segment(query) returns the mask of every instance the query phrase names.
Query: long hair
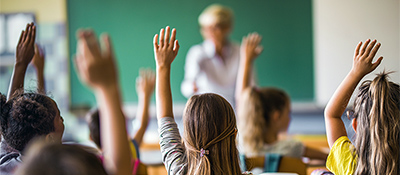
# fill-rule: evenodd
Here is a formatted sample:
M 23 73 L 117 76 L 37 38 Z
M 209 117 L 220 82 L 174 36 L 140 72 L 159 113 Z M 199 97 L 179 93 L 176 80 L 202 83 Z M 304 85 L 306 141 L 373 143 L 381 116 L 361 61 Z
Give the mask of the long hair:
M 236 146 L 236 123 L 235 114 L 229 103 L 221 96 L 209 93 L 208 94 L 196 95 L 192 96 L 187 103 L 184 114 L 183 122 L 184 124 L 184 143 L 188 160 L 188 174 L 193 175 L 222 175 L 224 174 L 237 175 L 241 174 L 238 153 Z
M 399 144 L 400 140 L 399 136 L 400 132 L 400 89 L 399 85 L 389 81 L 387 73 L 383 72 L 376 77 L 373 81 L 365 81 L 359 88 L 360 91 L 357 96 L 354 107 L 354 116 L 357 121 L 357 133 L 355 143 L 355 150 L 358 155 L 357 167 L 355 173 L 357 175 L 384 175 L 399 174 L 399 158 L 400 154 L 399 150 L 400 146 Z
M 245 89 L 241 96 L 238 108 L 239 132 L 240 142 L 243 147 L 243 153 L 247 155 L 250 154 L 258 154 L 263 148 L 266 142 L 265 133 L 267 133 L 269 128 L 271 125 L 271 116 L 274 111 L 283 111 L 290 102 L 289 96 L 282 90 L 275 88 L 265 88 L 257 89 L 253 87 Z
M 57 109 L 54 107 L 55 103 L 53 100 L 46 95 L 38 93 L 22 93 L 16 95 L 12 98 L 5 102 L 3 99 L 1 102 L 1 112 L 0 119 L 1 133 L 4 139 L 8 145 L 15 149 L 19 151 L 23 151 L 26 146 L 34 137 L 38 136 L 42 136 L 50 133 L 55 131 L 54 120 L 57 114 Z

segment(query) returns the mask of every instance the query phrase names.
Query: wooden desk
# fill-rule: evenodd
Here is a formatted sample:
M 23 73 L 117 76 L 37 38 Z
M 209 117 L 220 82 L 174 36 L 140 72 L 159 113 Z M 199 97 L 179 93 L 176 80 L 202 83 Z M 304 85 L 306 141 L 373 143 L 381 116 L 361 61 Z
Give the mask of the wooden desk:
M 147 166 L 148 172 L 149 175 L 167 175 L 167 171 L 162 163 L 161 158 L 160 147 L 158 143 L 142 143 L 141 148 L 140 146 L 141 156 L 143 158 L 145 158 L 146 154 L 141 153 L 144 152 L 148 152 L 147 156 L 160 156 L 156 160 L 151 163 L 147 162 L 149 163 L 147 164 L 144 162 Z M 327 139 L 325 135 L 295 135 L 294 138 L 297 139 L 301 141 L 307 146 L 318 149 L 329 151 L 329 146 L 327 142 Z M 306 173 L 310 175 L 312 171 L 319 169 L 326 169 L 324 161 L 312 161 L 307 163 L 308 167 Z M 159 160 L 158 162 L 156 161 Z

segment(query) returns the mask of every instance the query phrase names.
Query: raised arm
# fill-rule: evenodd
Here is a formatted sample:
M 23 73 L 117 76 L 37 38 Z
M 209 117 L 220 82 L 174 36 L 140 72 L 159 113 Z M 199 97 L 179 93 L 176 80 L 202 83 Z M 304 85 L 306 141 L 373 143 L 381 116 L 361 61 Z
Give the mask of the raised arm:
M 170 78 L 171 64 L 175 58 L 178 52 L 179 48 L 178 40 L 175 40 L 176 36 L 176 30 L 174 29 L 172 30 L 171 39 L 170 36 L 170 27 L 167 26 L 165 30 L 161 28 L 160 35 L 156 34 L 154 37 L 154 52 L 156 63 L 156 70 L 157 74 L 156 79 L 156 100 L 157 116 L 158 118 L 169 117 L 173 117 L 172 97 L 171 95 Z
M 45 92 L 45 84 L 44 75 L 45 57 L 44 50 L 37 44 L 35 44 L 35 50 L 34 48 L 35 53 L 31 62 L 31 63 L 35 68 L 37 73 L 38 89 L 39 92 Z
M 363 45 L 360 41 L 355 50 L 352 69 L 351 70 L 339 86 L 332 97 L 329 101 L 325 109 L 325 118 L 326 130 L 328 142 L 330 147 L 332 147 L 335 141 L 342 136 L 347 136 L 346 130 L 341 117 L 344 112 L 353 93 L 356 87 L 363 77 L 374 70 L 382 61 L 383 57 L 379 57 L 377 61 L 373 63 L 372 61 L 381 45 L 380 43 L 376 44 L 376 40 L 372 41 L 371 43 L 369 39 Z
M 256 59 L 258 55 L 262 52 L 263 48 L 263 47 L 259 45 L 261 41 L 262 37 L 257 33 L 251 33 L 244 37 L 243 37 L 241 46 L 240 55 L 240 64 L 237 77 L 236 86 L 236 104 L 239 104 L 240 99 L 239 99 L 244 89 L 245 89 L 250 86 L 251 78 L 251 74 L 254 60 Z
M 141 68 L 139 77 L 137 77 L 136 82 L 136 89 L 138 96 L 139 100 L 138 103 L 137 118 L 140 117 L 141 121 L 140 127 L 139 128 L 135 134 L 133 138 L 138 144 L 139 145 L 142 143 L 143 137 L 147 128 L 149 121 L 149 112 L 151 97 L 154 91 L 155 83 L 155 73 L 150 69 L 142 69 Z
M 82 30 L 78 32 L 78 37 L 76 65 L 81 81 L 86 84 L 94 90 L 100 113 L 101 113 L 100 120 L 101 120 L 100 127 L 101 142 L 105 158 L 104 165 L 109 174 L 120 175 L 127 175 L 132 173 L 131 160 L 131 156 L 126 129 L 125 118 L 121 108 L 121 101 L 117 73 L 115 66 L 111 43 L 108 35 L 104 35 L 101 37 L 102 41 L 102 45 L 101 49 L 92 30 Z
M 10 99 L 18 89 L 20 89 L 24 87 L 24 80 L 27 67 L 31 61 L 33 57 L 34 53 L 34 48 L 36 33 L 36 26 L 32 23 L 28 23 L 26 27 L 25 31 L 22 31 L 17 45 L 16 52 L 16 62 L 15 62 L 11 80 L 7 97 L 7 99 Z

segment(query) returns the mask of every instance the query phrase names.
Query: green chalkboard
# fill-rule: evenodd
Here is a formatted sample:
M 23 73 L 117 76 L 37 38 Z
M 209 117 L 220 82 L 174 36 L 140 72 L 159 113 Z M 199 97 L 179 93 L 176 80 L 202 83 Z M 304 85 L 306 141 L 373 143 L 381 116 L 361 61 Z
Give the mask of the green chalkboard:
M 255 63 L 258 81 L 261 86 L 275 86 L 285 89 L 294 101 L 310 101 L 314 99 L 313 68 L 312 7 L 311 0 L 226 0 L 217 1 L 205 0 L 86 0 L 67 0 L 68 16 L 69 48 L 70 56 L 76 52 L 76 44 L 75 31 L 80 28 L 93 28 L 98 35 L 103 32 L 110 33 L 113 42 L 118 63 L 120 80 L 124 102 L 133 102 L 137 101 L 135 86 L 135 79 L 138 75 L 139 68 L 144 67 L 155 68 L 152 46 L 152 41 L 154 34 L 158 33 L 161 28 L 168 25 L 177 29 L 177 37 L 181 46 L 179 53 L 172 66 L 172 73 L 171 80 L 173 100 L 182 103 L 187 101 L 180 91 L 180 84 L 184 76 L 184 69 L 185 57 L 189 47 L 202 41 L 197 20 L 198 16 L 204 8 L 213 3 L 218 3 L 229 6 L 234 10 L 235 18 L 234 27 L 231 36 L 232 40 L 240 42 L 242 37 L 250 32 L 256 31 L 263 36 L 264 51 Z M 71 106 L 88 105 L 95 105 L 95 99 L 90 90 L 81 84 L 72 66 L 70 66 L 71 90 Z

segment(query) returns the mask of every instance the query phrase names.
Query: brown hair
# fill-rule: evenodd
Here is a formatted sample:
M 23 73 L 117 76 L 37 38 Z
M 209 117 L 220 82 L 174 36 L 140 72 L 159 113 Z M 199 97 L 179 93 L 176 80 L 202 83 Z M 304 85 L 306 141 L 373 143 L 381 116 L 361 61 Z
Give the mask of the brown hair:
M 275 88 L 265 88 L 257 89 L 254 87 L 248 88 L 243 91 L 238 107 L 238 114 L 240 137 L 240 141 L 243 146 L 243 154 L 256 154 L 260 152 L 265 144 L 265 133 L 268 132 L 268 128 L 271 124 L 271 116 L 273 112 L 278 111 L 283 111 L 290 102 L 289 96 L 282 90 Z
M 367 81 L 363 82 L 359 89 L 360 90 L 354 103 L 354 116 L 357 121 L 357 131 L 355 143 L 355 150 L 358 155 L 357 167 L 355 173 L 357 175 L 365 174 L 380 175 L 399 174 L 399 157 L 400 153 L 399 149 L 400 135 L 400 86 L 388 80 L 388 74 L 384 72 L 376 77 L 373 81 Z
M 90 137 L 100 150 L 101 149 L 102 149 L 100 133 L 100 116 L 98 108 L 93 108 L 95 109 L 90 110 L 86 116 L 87 123 L 88 123 L 89 132 Z
M 53 174 L 62 175 L 105 175 L 107 174 L 99 158 L 92 153 L 88 151 L 84 146 L 78 145 L 71 145 L 55 143 L 46 142 L 42 139 L 34 142 L 29 148 L 23 164 L 17 169 L 16 174 L 23 175 L 55 175 Z
M 241 174 L 239 163 L 238 152 L 236 146 L 236 123 L 235 114 L 230 104 L 222 97 L 218 95 L 210 93 L 192 96 L 187 103 L 184 114 L 183 122 L 184 124 L 184 143 L 188 160 L 188 174 L 193 175 L 221 175 L 226 174 L 237 175 Z

